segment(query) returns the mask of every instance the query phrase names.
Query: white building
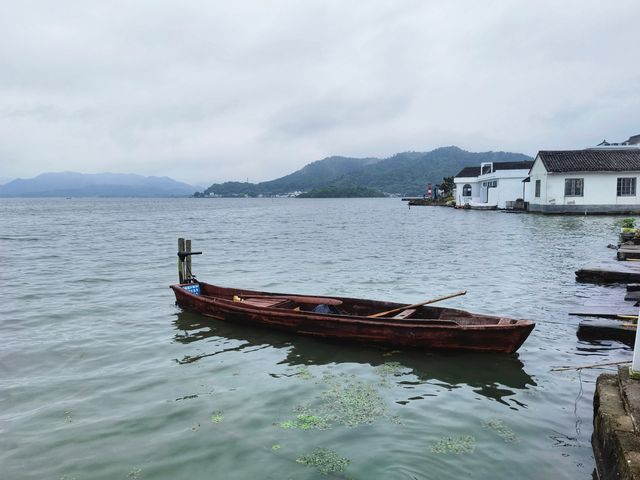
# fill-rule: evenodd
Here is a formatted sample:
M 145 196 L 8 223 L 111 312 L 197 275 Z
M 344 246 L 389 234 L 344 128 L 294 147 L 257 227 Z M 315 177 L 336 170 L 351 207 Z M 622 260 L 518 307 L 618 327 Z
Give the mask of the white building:
M 524 199 L 525 191 L 525 186 L 523 182 L 527 177 L 533 162 L 529 161 L 522 162 L 486 162 L 477 167 L 466 167 L 454 177 L 455 189 L 454 196 L 457 206 L 461 207 L 465 206 L 481 209 L 506 209 L 509 202 L 513 202 L 519 199 Z
M 637 190 L 638 180 L 640 176 L 640 148 L 629 146 L 623 148 L 602 148 L 562 151 L 539 151 L 530 172 L 525 197 L 529 204 L 529 211 L 544 213 L 606 213 L 635 214 L 640 213 L 640 197 Z

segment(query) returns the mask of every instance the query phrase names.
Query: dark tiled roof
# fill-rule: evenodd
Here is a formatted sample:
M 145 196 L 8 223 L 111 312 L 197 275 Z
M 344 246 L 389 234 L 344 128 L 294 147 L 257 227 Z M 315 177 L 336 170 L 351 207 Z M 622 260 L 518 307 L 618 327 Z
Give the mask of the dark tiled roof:
M 534 162 L 532 161 L 521 161 L 517 162 L 494 162 L 493 166 L 495 171 L 500 170 L 507 170 L 526 169 L 530 169 Z
M 541 159 L 547 171 L 552 173 L 573 172 L 579 172 L 586 171 L 590 172 L 607 171 L 615 172 L 626 171 L 640 171 L 640 149 L 589 149 L 585 150 L 549 151 L 541 151 L 537 153 Z
M 476 177 L 480 175 L 480 167 L 465 167 L 454 177 Z
M 529 169 L 533 166 L 533 161 L 521 161 L 517 162 L 493 162 L 493 167 L 494 171 L 503 170 Z M 466 167 L 458 173 L 455 177 L 475 177 L 480 176 L 481 172 L 479 165 L 478 167 Z
M 627 141 L 630 145 L 636 145 L 640 144 L 640 133 L 639 135 L 635 135 L 630 137 Z

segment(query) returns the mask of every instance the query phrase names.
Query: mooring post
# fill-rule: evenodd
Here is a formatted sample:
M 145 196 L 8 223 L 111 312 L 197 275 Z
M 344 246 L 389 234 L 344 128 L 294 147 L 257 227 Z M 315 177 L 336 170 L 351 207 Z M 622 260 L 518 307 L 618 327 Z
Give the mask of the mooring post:
M 640 322 L 637 322 L 635 341 L 633 353 L 633 357 L 632 364 L 629 371 L 631 378 L 640 379 Z
M 184 283 L 185 278 L 184 269 L 184 258 L 180 255 L 178 255 L 178 262 L 179 282 L 180 284 Z M 179 238 L 178 241 L 178 252 L 183 252 L 185 249 L 185 239 L 183 238 Z
M 191 255 L 186 256 L 185 280 L 186 281 L 190 281 L 191 277 L 192 277 L 191 268 Z M 185 250 L 187 253 L 191 253 L 191 245 L 192 243 L 190 239 L 185 240 Z

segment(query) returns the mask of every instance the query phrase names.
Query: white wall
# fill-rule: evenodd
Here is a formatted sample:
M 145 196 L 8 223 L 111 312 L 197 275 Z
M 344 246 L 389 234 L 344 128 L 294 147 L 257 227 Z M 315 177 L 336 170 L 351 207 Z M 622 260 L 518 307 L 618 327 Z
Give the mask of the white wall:
M 457 205 L 461 206 L 467 203 L 474 202 L 478 202 L 480 194 L 480 186 L 478 182 L 477 177 L 454 177 L 455 188 L 455 192 L 454 197 Z M 472 193 L 471 197 L 462 197 L 463 188 L 465 184 L 471 185 Z
M 530 203 L 530 210 L 534 211 L 556 206 L 560 207 L 554 211 L 563 211 L 562 207 L 566 206 L 568 211 L 575 207 L 577 211 L 581 205 L 590 206 L 612 207 L 613 212 L 617 206 L 622 208 L 626 205 L 640 206 L 640 172 L 584 172 L 562 173 L 547 173 L 541 160 L 537 158 L 530 172 L 530 182 L 527 187 L 525 200 Z M 617 196 L 617 178 L 630 177 L 636 178 L 636 196 Z M 565 181 L 569 178 L 583 178 L 583 196 L 565 196 Z M 541 180 L 540 197 L 535 197 L 535 180 Z
M 576 173 L 549 174 L 547 177 L 546 188 L 546 200 L 548 204 L 551 203 L 558 205 L 631 205 L 640 204 L 638 193 L 639 184 L 638 179 L 640 172 L 603 172 L 593 173 L 580 172 Z M 624 177 L 632 177 L 636 178 L 636 196 L 617 196 L 617 179 Z M 565 196 L 565 180 L 569 178 L 583 178 L 583 196 Z
M 531 204 L 536 205 L 545 205 L 547 202 L 547 178 L 548 174 L 541 160 L 537 157 L 529 173 L 530 181 L 526 188 L 525 200 Z M 535 186 L 536 180 L 541 180 L 540 197 L 535 197 Z
M 493 180 L 497 181 L 497 186 L 488 189 L 487 200 L 487 205 L 496 205 L 500 209 L 505 209 L 507 202 L 515 201 L 519 198 L 523 198 L 523 180 L 528 176 L 529 170 L 525 169 L 517 170 L 499 170 L 495 172 L 478 177 L 479 184 Z

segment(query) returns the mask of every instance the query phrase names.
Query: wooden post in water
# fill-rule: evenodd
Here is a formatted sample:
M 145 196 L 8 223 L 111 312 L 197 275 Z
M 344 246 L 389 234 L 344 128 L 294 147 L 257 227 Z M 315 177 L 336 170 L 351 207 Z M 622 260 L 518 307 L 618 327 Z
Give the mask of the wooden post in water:
M 631 378 L 640 379 L 640 328 L 637 328 L 636 331 L 635 341 L 633 353 L 633 359 L 632 364 L 629 371 Z
M 190 280 L 192 275 L 191 270 L 191 255 L 187 255 L 186 258 L 185 278 L 185 282 Z M 191 245 L 192 243 L 190 239 L 185 240 L 185 250 L 187 253 L 191 253 Z
M 182 256 L 178 255 L 178 264 L 179 282 L 180 284 L 184 283 L 185 278 L 184 265 L 184 259 Z M 178 241 L 178 251 L 179 253 L 184 251 L 185 249 L 185 239 L 183 238 L 179 238 Z

